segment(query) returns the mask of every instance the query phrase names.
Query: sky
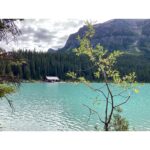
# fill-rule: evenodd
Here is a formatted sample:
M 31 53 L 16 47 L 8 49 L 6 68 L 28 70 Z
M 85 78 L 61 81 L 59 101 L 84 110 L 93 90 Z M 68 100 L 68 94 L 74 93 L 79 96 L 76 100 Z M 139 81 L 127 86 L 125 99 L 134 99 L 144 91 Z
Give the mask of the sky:
M 13 49 L 15 50 L 20 49 L 24 49 L 40 51 L 46 51 L 50 48 L 56 50 L 63 47 L 65 44 L 70 34 L 71 34 L 78 31 L 78 29 L 84 25 L 84 21 L 79 19 L 67 19 L 63 20 L 45 19 L 26 19 L 22 21 L 17 21 L 16 24 L 19 28 L 21 32 L 21 34 L 18 38 L 17 36 L 17 41 L 11 41 L 7 44 L 8 43 L 2 42 L 0 43 L 0 47 L 5 48 L 3 49 L 9 50 Z
M 34 1 L 25 0 L 21 2 L 18 0 L 9 1 L 9 6 L 7 0 L 3 1 L 3 6 L 6 2 L 8 12 L 5 7 L 1 7 L 2 12 L 0 16 L 2 18 L 25 18 L 25 20 L 17 24 L 21 31 L 22 31 L 22 35 L 19 37 L 17 42 L 11 42 L 7 44 L 3 42 L 0 42 L 0 46 L 8 50 L 15 49 L 28 49 L 32 50 L 34 49 L 38 51 L 46 51 L 50 48 L 57 50 L 57 49 L 62 48 L 65 44 L 70 34 L 77 32 L 84 24 L 84 21 L 87 20 L 98 23 L 101 23 L 111 19 L 116 19 L 120 18 L 124 19 L 131 18 L 135 19 L 140 18 L 138 19 L 145 18 L 150 18 L 149 7 L 149 0 L 137 0 L 139 1 L 131 0 L 85 0 L 42 0 L 36 1 L 36 6 Z M 20 4 L 20 6 L 16 5 L 17 9 L 13 9 L 12 5 L 13 5 L 15 1 L 16 4 Z M 42 18 L 50 18 L 48 19 L 40 19 Z

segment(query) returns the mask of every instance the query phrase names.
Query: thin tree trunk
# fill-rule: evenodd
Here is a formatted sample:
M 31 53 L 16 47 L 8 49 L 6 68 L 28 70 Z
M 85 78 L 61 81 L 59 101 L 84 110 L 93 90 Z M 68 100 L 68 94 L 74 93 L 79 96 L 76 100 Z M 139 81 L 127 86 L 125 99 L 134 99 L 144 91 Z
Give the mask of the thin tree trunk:
M 105 131 L 109 131 L 108 123 L 105 123 L 104 129 Z

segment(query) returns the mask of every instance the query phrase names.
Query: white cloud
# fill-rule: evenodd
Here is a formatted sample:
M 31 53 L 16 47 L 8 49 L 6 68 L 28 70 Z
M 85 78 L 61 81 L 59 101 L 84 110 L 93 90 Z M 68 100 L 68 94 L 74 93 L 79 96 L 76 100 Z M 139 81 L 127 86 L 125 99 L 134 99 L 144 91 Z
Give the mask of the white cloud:
M 19 40 L 18 44 L 12 43 L 7 46 L 3 43 L 0 45 L 8 48 L 6 49 L 11 49 L 12 47 L 17 48 L 28 47 L 26 48 L 34 49 L 34 47 L 39 48 L 43 50 L 47 50 L 49 48 L 56 48 L 63 47 L 67 39 L 70 34 L 76 32 L 83 23 L 84 22 L 80 20 L 95 20 L 99 22 L 103 22 L 111 19 L 124 18 L 150 18 L 149 7 L 149 0 L 141 0 L 135 1 L 127 0 L 123 1 L 119 0 L 77 0 L 73 1 L 69 0 L 44 0 L 46 1 L 40 0 L 36 1 L 36 6 L 34 1 L 30 0 L 23 1 L 15 0 L 11 1 L 5 0 L 2 4 L 0 11 L 1 18 L 51 18 L 51 20 L 45 19 L 27 19 L 22 23 L 18 23 L 18 25 L 24 32 L 22 36 Z M 40 29 L 44 29 L 48 31 L 47 34 L 43 32 L 44 33 L 37 31 Z M 77 19 L 67 19 L 69 18 L 79 18 Z M 7 12 L 6 10 L 7 7 Z
M 18 41 L 16 42 L 11 42 L 7 45 L 3 42 L 2 41 L 0 46 L 3 47 L 8 50 L 15 49 L 29 49 L 31 50 L 36 49 L 37 51 L 42 50 L 42 51 L 46 51 L 50 48 L 56 49 L 60 48 L 64 46 L 70 34 L 77 32 L 80 27 L 83 26 L 84 22 L 85 21 L 74 19 L 61 20 L 39 19 L 26 19 L 23 21 L 19 22 L 17 21 L 16 23 L 20 29 L 22 33 L 21 36 L 18 37 Z

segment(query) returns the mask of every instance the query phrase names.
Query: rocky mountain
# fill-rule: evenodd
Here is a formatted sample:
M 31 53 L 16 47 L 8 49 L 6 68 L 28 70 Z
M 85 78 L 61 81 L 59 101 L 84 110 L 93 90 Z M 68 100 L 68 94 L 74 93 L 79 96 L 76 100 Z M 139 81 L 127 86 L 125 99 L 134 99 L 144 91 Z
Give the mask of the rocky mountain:
M 107 49 L 111 51 L 114 50 L 128 50 L 134 52 L 150 52 L 150 19 L 115 19 L 103 23 L 97 24 L 94 25 L 95 33 L 94 37 L 91 40 L 92 45 L 94 46 L 99 43 L 105 47 Z M 77 39 L 76 39 L 78 34 L 79 35 L 82 37 L 87 30 L 87 27 L 85 26 L 81 27 L 78 32 L 70 35 L 65 45 L 62 49 L 59 50 L 64 51 L 69 51 L 74 48 L 79 46 L 79 43 Z
M 49 47 L 48 52 L 53 53 L 55 53 L 57 51 L 51 48 L 50 49 Z

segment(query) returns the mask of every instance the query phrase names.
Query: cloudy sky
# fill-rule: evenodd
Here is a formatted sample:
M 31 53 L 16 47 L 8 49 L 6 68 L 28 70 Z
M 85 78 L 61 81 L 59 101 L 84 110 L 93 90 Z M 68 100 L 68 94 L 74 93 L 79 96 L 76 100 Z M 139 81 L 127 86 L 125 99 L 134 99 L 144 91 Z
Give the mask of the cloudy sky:
M 26 19 L 20 23 L 18 25 L 22 32 L 22 35 L 18 39 L 16 43 L 12 42 L 7 45 L 0 41 L 0 47 L 3 47 L 8 50 L 21 48 L 24 49 L 28 49 L 32 50 L 35 49 L 38 51 L 46 51 L 50 48 L 56 49 L 60 48 L 64 46 L 67 40 L 69 35 L 78 31 L 78 29 L 84 25 L 84 20 L 90 20 L 95 21 L 98 23 L 106 21 L 111 19 L 124 18 L 150 18 L 149 11 L 148 13 L 149 7 L 149 3 L 148 5 L 149 0 L 140 0 L 136 1 L 126 0 L 127 1 L 115 0 L 112 1 L 108 0 L 77 0 L 73 1 L 69 0 L 45 0 L 47 1 L 40 0 L 36 1 L 36 7 L 34 1 L 28 0 L 20 2 L 19 0 L 15 0 L 9 2 L 5 0 L 3 5 L 6 5 L 8 11 L 6 11 L 6 7 L 2 7 L 0 10 L 1 19 L 2 18 L 52 18 L 50 19 Z M 16 1 L 16 9 L 13 8 L 14 1 Z M 67 19 L 69 18 L 78 18 L 76 19 Z
M 46 19 L 25 19 L 24 21 L 18 22 L 16 23 L 18 27 L 19 27 L 22 33 L 18 38 L 17 42 L 9 42 L 9 44 L 7 44 L 3 42 L 0 43 L 0 46 L 6 49 L 11 50 L 13 47 L 13 49 L 17 49 L 21 48 L 24 49 L 28 49 L 32 50 L 35 49 L 38 51 L 46 51 L 50 48 L 52 48 L 56 50 L 64 46 L 67 40 L 69 35 L 73 33 L 78 31 L 78 29 L 84 25 L 84 21 L 83 20 L 71 19 L 62 20 Z

